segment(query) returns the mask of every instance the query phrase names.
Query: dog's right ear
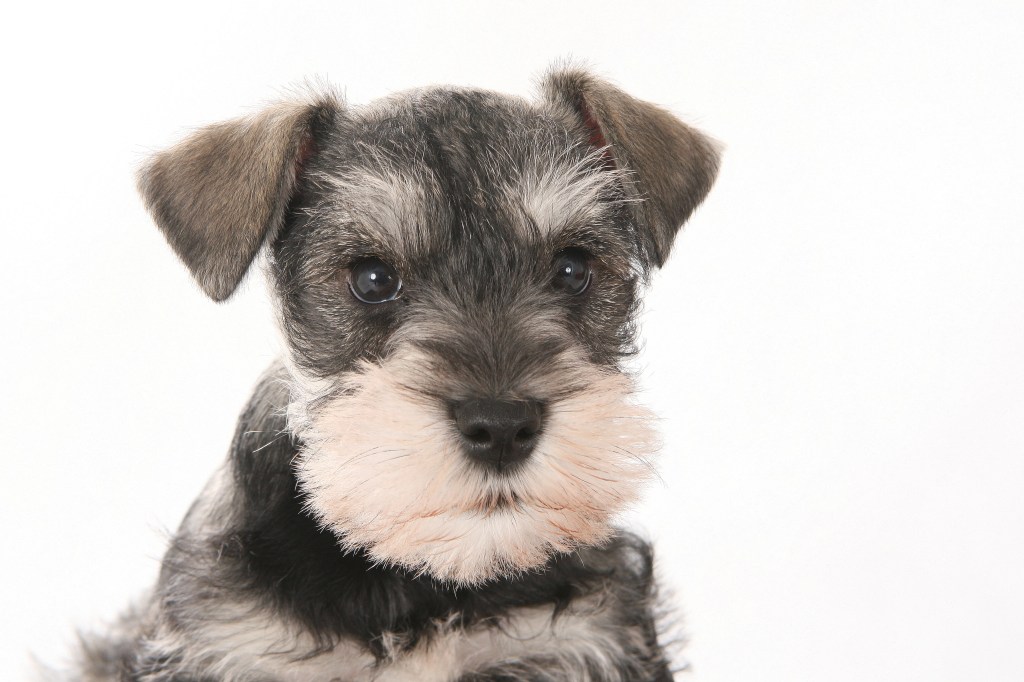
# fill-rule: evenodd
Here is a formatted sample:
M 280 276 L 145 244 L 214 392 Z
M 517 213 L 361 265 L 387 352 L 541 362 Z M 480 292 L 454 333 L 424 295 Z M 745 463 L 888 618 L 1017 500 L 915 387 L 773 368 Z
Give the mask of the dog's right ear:
M 289 101 L 276 104 L 251 117 L 232 120 L 202 128 L 178 144 L 154 156 L 139 172 L 138 187 L 148 208 L 165 237 L 205 292 L 216 301 L 227 299 L 236 288 L 264 242 L 272 238 L 280 228 L 303 166 L 315 152 L 316 132 L 331 123 L 341 110 L 341 103 L 329 93 L 303 102 Z

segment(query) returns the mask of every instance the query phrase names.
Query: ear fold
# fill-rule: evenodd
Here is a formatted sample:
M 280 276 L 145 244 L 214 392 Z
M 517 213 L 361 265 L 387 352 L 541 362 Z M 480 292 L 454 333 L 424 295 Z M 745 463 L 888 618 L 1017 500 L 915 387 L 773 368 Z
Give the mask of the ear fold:
M 314 152 L 314 131 L 332 120 L 342 107 L 336 99 L 327 94 L 305 102 L 281 102 L 250 118 L 241 118 L 205 127 L 171 148 L 155 155 L 139 172 L 138 187 L 159 228 L 205 292 L 216 301 L 223 301 L 235 290 L 264 241 L 273 236 L 280 227 L 303 165 Z
M 667 258 L 676 233 L 710 190 L 719 169 L 719 151 L 715 142 L 659 107 L 637 99 L 579 69 L 567 69 L 551 72 L 543 82 L 544 95 L 555 105 L 569 110 L 593 146 L 609 146 L 609 163 L 628 171 L 632 181 L 627 189 L 637 201 L 636 208 L 642 246 L 651 262 L 661 267 Z

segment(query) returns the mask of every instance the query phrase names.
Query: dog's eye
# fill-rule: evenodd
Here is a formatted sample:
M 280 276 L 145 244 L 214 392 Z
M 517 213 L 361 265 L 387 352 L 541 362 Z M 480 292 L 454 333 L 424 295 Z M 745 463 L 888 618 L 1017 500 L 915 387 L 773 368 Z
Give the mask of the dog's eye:
M 382 303 L 394 300 L 402 293 L 402 281 L 396 269 L 390 265 L 376 258 L 369 258 L 356 263 L 349 269 L 348 284 L 353 295 L 362 302 L 372 304 Z
M 562 251 L 557 254 L 554 261 L 555 271 L 552 283 L 555 289 L 574 295 L 582 294 L 588 287 L 591 281 L 591 257 L 586 251 L 576 248 L 570 248 Z

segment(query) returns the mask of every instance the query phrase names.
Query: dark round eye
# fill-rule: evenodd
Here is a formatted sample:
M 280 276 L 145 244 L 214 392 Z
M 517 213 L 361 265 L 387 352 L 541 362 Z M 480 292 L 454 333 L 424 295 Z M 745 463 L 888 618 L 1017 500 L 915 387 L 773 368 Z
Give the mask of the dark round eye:
M 390 265 L 376 258 L 368 258 L 355 264 L 349 269 L 348 284 L 353 295 L 360 301 L 370 304 L 384 303 L 396 299 L 402 291 L 402 281 L 397 271 Z
M 557 254 L 554 261 L 555 271 L 552 283 L 555 289 L 566 292 L 571 295 L 578 295 L 584 292 L 589 286 L 591 279 L 590 255 L 584 250 L 576 248 L 571 248 L 562 251 Z

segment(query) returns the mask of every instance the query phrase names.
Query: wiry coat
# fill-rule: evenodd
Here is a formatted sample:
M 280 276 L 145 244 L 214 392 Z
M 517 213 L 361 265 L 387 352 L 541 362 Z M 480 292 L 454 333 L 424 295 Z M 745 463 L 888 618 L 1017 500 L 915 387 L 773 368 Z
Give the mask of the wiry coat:
M 231 293 L 264 243 L 287 347 L 285 357 L 265 375 L 239 422 L 229 459 L 191 509 L 164 560 L 157 588 L 108 636 L 87 641 L 82 677 L 87 680 L 668 680 L 672 677 L 656 628 L 651 549 L 612 524 L 651 473 L 658 441 L 619 361 L 632 352 L 638 291 L 649 269 L 665 262 L 674 234 L 711 187 L 718 157 L 710 141 L 666 113 L 576 70 L 549 75 L 540 103 L 472 89 L 434 88 L 404 93 L 357 111 L 326 95 L 280 105 L 252 119 L 211 126 L 154 159 L 141 176 L 142 193 L 169 241 L 210 296 L 221 301 Z M 544 417 L 537 444 L 521 467 L 497 472 L 467 458 L 452 416 L 467 401 L 481 398 L 537 404 Z M 370 306 L 348 291 L 352 270 L 367 259 L 388 263 L 401 277 L 401 296 Z M 552 286 L 552 259 L 568 250 L 587 255 L 588 286 L 572 295 Z

